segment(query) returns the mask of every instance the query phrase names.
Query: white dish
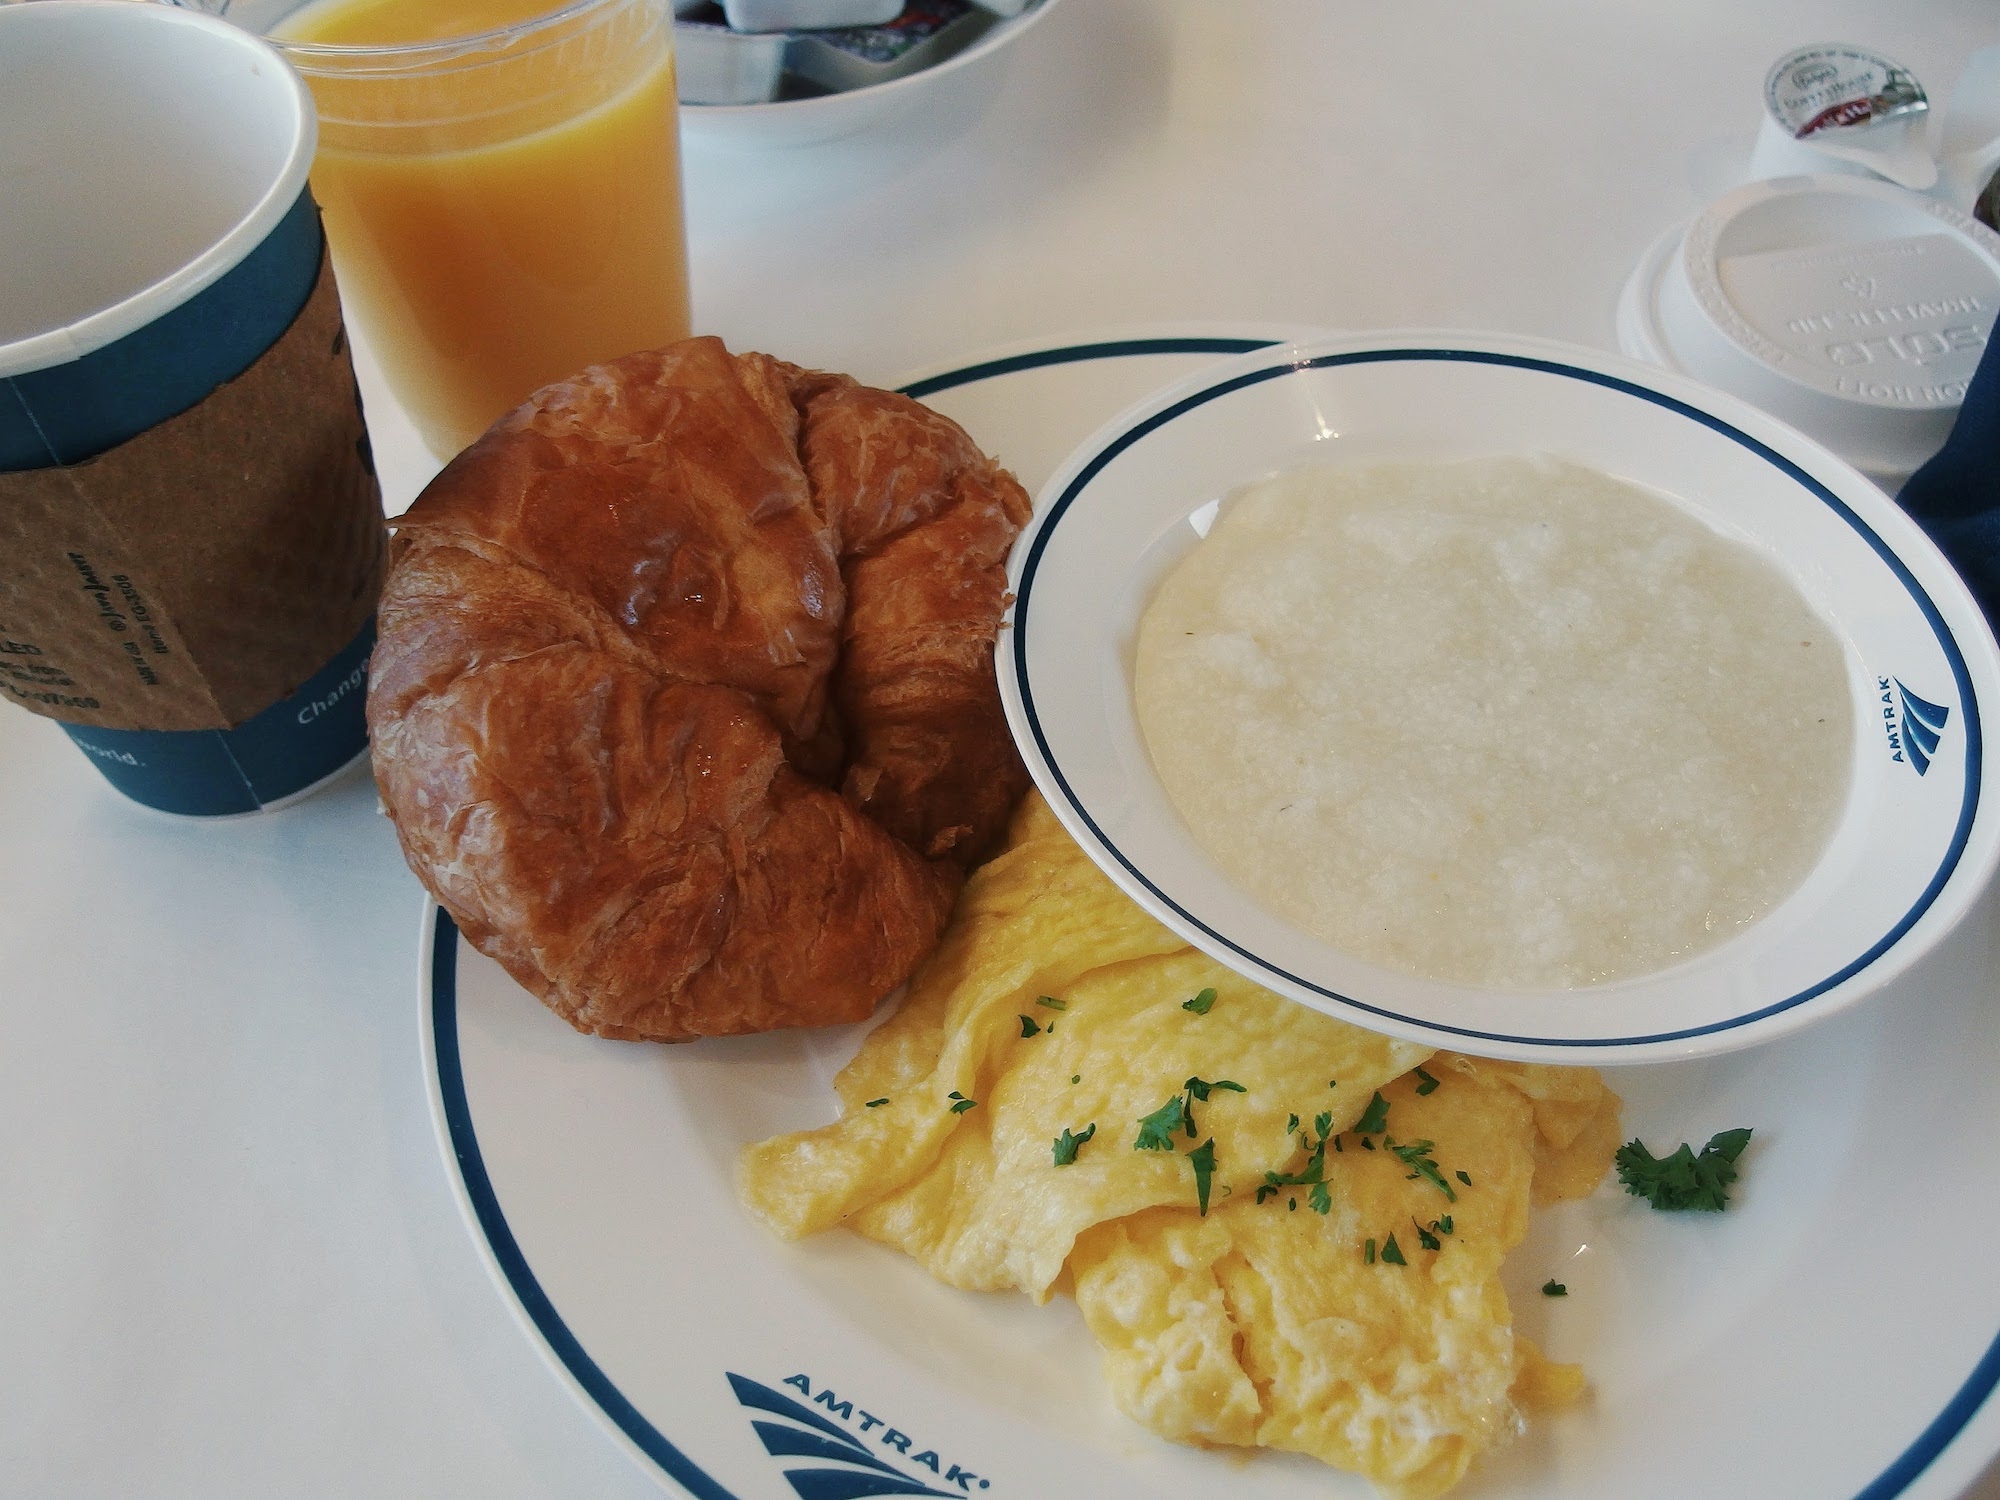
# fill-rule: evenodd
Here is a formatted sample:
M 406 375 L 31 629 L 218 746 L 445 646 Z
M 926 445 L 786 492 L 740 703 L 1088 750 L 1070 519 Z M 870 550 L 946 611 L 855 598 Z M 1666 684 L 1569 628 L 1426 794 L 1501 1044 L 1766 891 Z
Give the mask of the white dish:
M 667 1491 L 718 1500 L 800 1500 L 814 1483 L 872 1480 L 875 1493 L 1115 1500 L 1165 1494 L 1268 1500 L 1366 1500 L 1368 1486 L 1305 1461 L 1199 1452 L 1158 1442 L 1111 1410 L 1092 1343 L 1070 1303 L 955 1293 L 897 1254 L 837 1231 L 793 1246 L 773 1240 L 738 1208 L 730 1178 L 741 1144 L 831 1116 L 830 1077 L 865 1027 L 657 1047 L 578 1037 L 430 910 L 425 917 L 421 1031 L 439 1143 L 481 1256 L 559 1381 Z M 1738 1203 L 1722 1216 L 1659 1216 L 1613 1189 L 1541 1216 L 1508 1272 L 1518 1324 L 1556 1357 L 1586 1362 L 1593 1398 L 1504 1451 L 1460 1490 L 1467 1500 L 1678 1500 L 1700 1495 L 1786 1500 L 1950 1500 L 2000 1451 L 2000 1283 L 1989 1273 L 2000 1202 L 1981 1188 L 2000 1152 L 2000 1028 L 1992 1024 L 2000 913 L 1991 901 L 1881 1003 L 1747 1054 L 1610 1075 L 1627 1102 L 1626 1129 L 1662 1149 L 1740 1124 L 1756 1127 Z M 1210 349 L 1103 340 L 1082 348 L 1021 349 L 931 376 L 928 396 L 1006 460 L 1065 449 L 1137 391 L 1216 357 Z M 1552 1275 L 1570 1288 L 1559 1303 L 1535 1292 Z M 880 1442 L 891 1428 L 915 1439 L 904 1452 Z
M 1982 728 L 2000 694 L 2000 656 L 1977 605 L 1933 544 L 1872 484 L 1832 454 L 1737 400 L 1619 358 L 1526 339 L 1417 332 L 1356 336 L 1252 354 L 1227 371 L 1203 372 L 1119 417 L 1087 441 L 1045 490 L 1009 566 L 1016 601 L 999 649 L 1002 696 L 1030 771 L 1071 833 L 1133 898 L 1196 945 L 1276 991 L 1367 1027 L 1482 1053 L 1554 1062 L 1631 1062 L 1703 1055 L 1767 1041 L 1849 1005 L 1907 967 L 1971 905 L 2000 859 L 2000 806 L 1983 794 L 1994 760 Z M 1847 653 L 1857 742 L 1846 810 L 1821 861 L 1788 900 L 1717 947 L 1656 973 L 1575 990 L 1488 990 L 1421 978 L 1363 962 L 1314 939 L 1260 905 L 1222 872 L 1173 811 L 1144 747 L 1129 687 L 1131 640 L 1152 587 L 1197 541 L 1198 513 L 1245 481 L 1296 465 L 1521 452 L 1554 454 L 1640 484 L 1771 557 L 1829 622 Z
M 807 98 L 734 105 L 682 105 L 680 115 L 684 137 L 703 144 L 759 149 L 803 146 L 837 139 L 856 133 L 947 88 L 963 86 L 999 52 L 1054 9 L 1059 0 L 1042 0 L 1019 14 L 1002 19 L 964 49 L 932 67 L 902 77 L 845 92 Z

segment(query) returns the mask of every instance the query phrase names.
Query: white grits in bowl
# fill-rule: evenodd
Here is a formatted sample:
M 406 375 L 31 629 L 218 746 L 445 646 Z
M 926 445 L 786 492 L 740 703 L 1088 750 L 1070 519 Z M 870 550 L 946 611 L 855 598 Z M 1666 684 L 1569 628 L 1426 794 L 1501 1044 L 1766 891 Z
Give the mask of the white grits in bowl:
M 1986 795 L 1984 711 L 2000 691 L 2000 654 L 1977 606 L 1929 541 L 1869 480 L 1781 423 L 1682 378 L 1591 351 L 1498 336 L 1414 333 L 1342 338 L 1258 352 L 1163 392 L 1100 430 L 1049 483 L 1011 561 L 1016 603 L 997 650 L 1003 698 L 1032 773 L 1069 830 L 1129 894 L 1192 942 L 1280 993 L 1369 1027 L 1493 1055 L 1598 1064 L 1685 1057 L 1745 1047 L 1838 1011 L 1906 970 L 1967 910 L 2000 858 L 2000 812 Z
M 1308 933 L 1359 958 L 1434 978 L 1514 987 L 1586 985 L 1653 971 L 1722 942 L 1788 897 L 1823 852 L 1846 793 L 1855 727 L 1840 641 L 1770 561 L 1663 500 L 1595 471 L 1543 458 L 1294 470 L 1233 493 L 1208 535 L 1155 589 L 1135 640 L 1134 700 L 1150 757 L 1173 804 L 1199 843 L 1243 888 Z

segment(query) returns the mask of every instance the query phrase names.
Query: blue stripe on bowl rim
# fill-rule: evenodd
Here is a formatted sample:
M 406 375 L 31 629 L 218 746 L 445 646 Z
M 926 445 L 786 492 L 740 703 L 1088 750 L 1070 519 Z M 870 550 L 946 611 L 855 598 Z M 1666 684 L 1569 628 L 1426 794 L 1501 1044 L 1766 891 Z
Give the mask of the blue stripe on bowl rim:
M 1636 382 L 1544 358 L 1462 348 L 1389 347 L 1327 354 L 1267 366 L 1222 379 L 1146 417 L 1119 433 L 1088 459 L 1056 499 L 1030 545 L 1017 585 L 1012 627 L 1014 672 L 1025 717 L 1039 754 L 1067 803 L 1105 851 L 1178 920 L 1265 972 L 1353 1010 L 1428 1032 L 1510 1044 L 1584 1049 L 1622 1047 L 1670 1042 L 1735 1029 L 1796 1007 L 1841 984 L 1879 959 L 1930 909 L 1957 866 L 1968 841 L 1979 801 L 1983 742 L 1978 704 L 1961 649 L 1938 609 L 1895 551 L 1837 495 L 1791 460 L 1709 412 Z M 1605 1038 L 1538 1037 L 1457 1026 L 1412 1016 L 1347 995 L 1283 969 L 1221 933 L 1168 896 L 1112 840 L 1076 794 L 1053 753 L 1035 707 L 1026 660 L 1029 613 L 1036 571 L 1056 528 L 1089 483 L 1118 456 L 1151 433 L 1211 401 L 1268 380 L 1334 366 L 1387 362 L 1466 362 L 1518 368 L 1599 385 L 1668 409 L 1743 446 L 1814 495 L 1869 544 L 1919 607 L 1948 661 L 1959 696 L 1966 736 L 1965 778 L 1954 835 L 1929 883 L 1909 909 L 1879 940 L 1841 969 L 1786 998 L 1731 1019 L 1676 1031 Z
M 430 1022 L 438 1088 L 453 1162 L 489 1252 L 521 1309 L 548 1348 L 600 1412 L 662 1472 L 699 1500 L 742 1500 L 693 1461 L 642 1414 L 589 1355 L 540 1284 L 512 1232 L 483 1159 L 467 1096 L 458 1039 L 457 968 L 460 933 L 450 914 L 433 904 L 429 934 Z M 1972 1419 L 2000 1383 L 2000 1335 L 2000 1330 L 1942 1410 L 1885 1470 L 1855 1495 L 1853 1500 L 1896 1500 L 1920 1477 Z M 983 363 L 921 382 L 927 395 L 996 375 L 1051 365 L 1137 354 L 1206 352 L 1243 355 L 1271 345 L 1270 340 L 1163 339 L 1110 341 L 1060 348 Z

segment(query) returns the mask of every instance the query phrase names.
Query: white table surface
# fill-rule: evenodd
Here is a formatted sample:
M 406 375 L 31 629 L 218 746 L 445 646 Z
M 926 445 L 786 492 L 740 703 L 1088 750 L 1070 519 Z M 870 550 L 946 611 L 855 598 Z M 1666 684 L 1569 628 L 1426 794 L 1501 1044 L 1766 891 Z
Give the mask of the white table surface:
M 152 816 L 118 799 L 49 722 L 0 713 L 0 1496 L 654 1497 L 661 1488 L 568 1399 L 484 1275 L 433 1137 L 419 1062 L 416 961 L 422 896 L 362 775 L 280 814 L 204 825 Z M 1616 293 L 1647 243 L 1722 186 L 1750 143 L 1764 70 L 1788 47 L 1835 39 L 1887 50 L 1945 98 L 1969 52 L 2000 42 L 1995 0 L 1070 0 L 964 88 L 859 138 L 776 154 L 690 145 L 687 181 L 698 326 L 742 347 L 877 378 L 1015 340 L 1169 320 L 1498 329 L 1612 347 Z M 390 509 L 405 506 L 434 467 L 363 369 Z M 1968 1493 L 2000 1500 L 2000 1466 Z

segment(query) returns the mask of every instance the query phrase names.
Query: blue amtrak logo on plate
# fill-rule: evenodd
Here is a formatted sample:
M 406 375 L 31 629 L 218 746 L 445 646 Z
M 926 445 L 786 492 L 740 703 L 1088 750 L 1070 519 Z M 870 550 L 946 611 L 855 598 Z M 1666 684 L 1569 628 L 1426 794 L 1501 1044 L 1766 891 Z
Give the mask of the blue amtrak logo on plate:
M 1929 701 L 1910 690 L 1900 679 L 1878 678 L 1878 690 L 1883 707 L 1882 712 L 1892 760 L 1910 763 L 1920 776 L 1928 771 L 1950 717 L 1950 708 Z
M 791 1375 L 780 1383 L 798 1389 L 813 1405 L 808 1405 L 759 1382 L 729 1371 L 726 1375 L 740 1404 L 784 1420 L 753 1419 L 752 1426 L 769 1455 L 779 1459 L 800 1458 L 814 1462 L 783 1471 L 800 1500 L 858 1500 L 862 1497 L 907 1496 L 960 1497 L 990 1488 L 990 1480 L 948 1461 L 932 1448 L 917 1448 L 915 1439 L 826 1387 L 815 1392 L 806 1374 Z M 927 1481 L 889 1463 L 876 1448 L 896 1453 L 906 1465 L 927 1469 L 936 1481 Z

